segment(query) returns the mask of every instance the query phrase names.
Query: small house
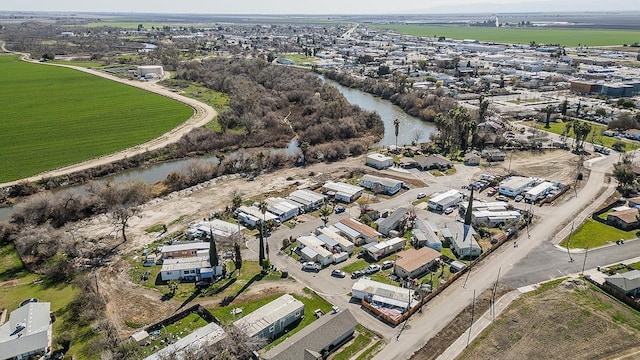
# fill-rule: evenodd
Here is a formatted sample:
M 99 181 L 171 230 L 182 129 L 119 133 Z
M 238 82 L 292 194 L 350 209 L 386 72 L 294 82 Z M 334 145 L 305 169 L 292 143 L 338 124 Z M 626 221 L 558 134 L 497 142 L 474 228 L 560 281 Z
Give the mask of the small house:
M 627 231 L 639 228 L 640 223 L 637 218 L 638 213 L 639 213 L 637 208 L 628 209 L 619 211 L 614 211 L 608 214 L 606 219 L 606 223 L 619 229 Z
M 300 190 L 296 190 L 289 194 L 285 199 L 292 201 L 301 205 L 302 209 L 306 212 L 314 211 L 322 206 L 326 201 L 327 197 L 324 195 L 315 192 L 308 189 L 302 189 Z
M 333 252 L 327 249 L 326 243 L 314 235 L 307 235 L 305 236 L 301 236 L 297 238 L 298 246 L 297 251 L 299 251 L 301 257 L 306 261 L 315 262 L 319 262 L 323 267 L 333 263 Z
M 633 270 L 628 272 L 616 274 L 605 278 L 605 282 L 613 287 L 627 296 L 638 297 L 640 294 L 640 270 Z
M 412 243 L 415 248 L 428 247 L 437 251 L 441 251 L 442 247 L 442 242 L 437 234 L 428 223 L 418 220 L 416 222 L 412 231 Z
M 285 294 L 280 297 L 261 307 L 233 323 L 234 327 L 245 333 L 248 337 L 257 338 L 273 339 L 285 330 L 287 326 L 302 318 L 304 314 L 304 303 L 296 299 L 291 294 Z
M 413 279 L 418 278 L 435 266 L 441 256 L 441 253 L 428 247 L 424 247 L 417 250 L 412 248 L 411 248 L 399 253 L 395 262 L 394 268 L 394 272 L 398 277 Z
M 474 153 L 466 153 L 464 157 L 464 165 L 471 166 L 477 166 L 479 165 L 482 157 Z
M 323 193 L 328 194 L 332 194 L 336 201 L 339 201 L 345 203 L 350 203 L 358 199 L 361 195 L 364 190 L 364 188 L 346 183 L 342 182 L 333 182 L 329 181 L 323 185 Z
M 210 242 L 177 242 L 170 245 L 166 245 L 161 248 L 161 256 L 163 260 L 168 259 L 178 258 L 195 257 L 200 253 L 204 252 L 208 253 L 210 246 Z
M 433 211 L 444 211 L 446 208 L 458 205 L 463 199 L 463 194 L 457 190 L 454 189 L 438 194 L 430 198 L 428 202 L 428 208 Z
M 264 200 L 267 205 L 267 210 L 271 213 L 277 216 L 277 217 L 280 222 L 284 222 L 298 215 L 300 212 L 302 206 L 289 200 L 283 198 L 275 197 L 270 197 Z
M 380 170 L 393 166 L 395 160 L 391 157 L 377 153 L 373 153 L 366 156 L 366 164 Z
M 378 242 L 379 238 L 382 234 L 370 227 L 354 219 L 348 218 L 341 220 L 337 223 L 333 225 L 342 235 L 346 237 L 355 244 L 358 245 L 363 242 L 367 243 Z
M 470 259 L 478 256 L 482 253 L 482 249 L 474 237 L 476 233 L 472 226 L 457 222 L 451 222 L 446 224 L 446 230 L 447 228 L 446 236 L 444 231 L 445 239 L 451 243 L 451 248 L 458 258 Z
M 403 238 L 397 237 L 378 243 L 372 243 L 364 245 L 363 248 L 368 256 L 376 261 L 395 252 L 402 250 L 406 244 L 406 240 Z
M 321 241 L 325 237 L 332 239 L 337 245 L 340 249 L 340 252 L 345 252 L 350 255 L 354 253 L 354 244 L 339 234 L 335 231 L 328 227 L 321 226 L 316 229 L 316 234 Z
M 197 257 L 167 259 L 163 261 L 162 268 L 160 273 L 162 281 L 178 280 L 193 281 L 198 281 L 202 279 L 206 279 L 211 278 L 215 275 L 222 275 L 222 266 L 211 267 L 208 256 L 199 256 Z
M 441 155 L 437 154 L 433 154 L 425 157 L 415 157 L 414 160 L 416 163 L 416 167 L 423 171 L 427 170 L 436 169 L 444 171 L 453 167 L 453 162 Z

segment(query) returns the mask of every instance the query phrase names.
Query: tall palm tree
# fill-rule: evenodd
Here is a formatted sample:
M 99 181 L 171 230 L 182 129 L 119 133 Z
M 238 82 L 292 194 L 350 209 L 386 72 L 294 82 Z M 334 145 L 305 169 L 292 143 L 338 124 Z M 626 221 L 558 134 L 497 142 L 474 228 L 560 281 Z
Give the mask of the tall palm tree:
M 398 147 L 397 142 L 398 137 L 399 133 L 399 126 L 400 122 L 399 119 L 396 118 L 393 123 L 394 123 L 395 133 L 395 143 L 396 151 Z
M 259 256 L 260 264 L 264 269 L 265 265 L 265 261 L 264 263 L 265 256 L 265 252 L 264 229 L 264 225 L 266 221 L 266 217 L 267 205 L 265 201 L 261 201 L 258 206 L 263 215 L 263 218 L 261 222 L 260 237 L 260 244 Z M 268 257 L 268 241 L 266 245 L 267 253 L 267 259 Z

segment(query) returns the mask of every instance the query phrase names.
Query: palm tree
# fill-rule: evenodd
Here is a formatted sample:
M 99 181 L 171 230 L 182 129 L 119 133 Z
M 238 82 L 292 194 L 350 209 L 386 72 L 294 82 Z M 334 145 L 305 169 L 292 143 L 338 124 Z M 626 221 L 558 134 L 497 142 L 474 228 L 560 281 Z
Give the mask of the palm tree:
M 395 135 L 395 145 L 396 151 L 398 147 L 397 140 L 399 133 L 399 125 L 400 123 L 399 119 L 396 118 L 394 121 Z
M 265 252 L 264 229 L 264 225 L 266 221 L 266 216 L 267 206 L 266 202 L 262 201 L 261 201 L 258 206 L 263 215 L 263 220 L 261 221 L 260 234 L 260 242 L 259 247 L 260 245 L 259 254 L 259 260 L 260 264 L 264 269 L 266 265 L 265 261 Z M 268 249 L 267 251 L 267 257 L 268 255 Z

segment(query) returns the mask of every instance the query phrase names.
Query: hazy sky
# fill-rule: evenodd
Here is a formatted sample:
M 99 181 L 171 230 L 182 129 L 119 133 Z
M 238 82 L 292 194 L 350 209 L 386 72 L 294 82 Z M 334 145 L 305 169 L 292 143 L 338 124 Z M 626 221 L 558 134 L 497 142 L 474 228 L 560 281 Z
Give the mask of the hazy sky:
M 105 0 L 101 1 L 89 0 L 0 0 L 0 11 L 63 11 L 86 12 L 124 12 L 178 13 L 231 14 L 396 14 L 438 12 L 475 12 L 480 11 L 493 12 L 540 11 L 544 12 L 555 11 L 599 11 L 607 9 L 612 10 L 640 10 L 637 0 L 611 0 L 607 1 L 597 0 L 311 0 L 157 0 Z

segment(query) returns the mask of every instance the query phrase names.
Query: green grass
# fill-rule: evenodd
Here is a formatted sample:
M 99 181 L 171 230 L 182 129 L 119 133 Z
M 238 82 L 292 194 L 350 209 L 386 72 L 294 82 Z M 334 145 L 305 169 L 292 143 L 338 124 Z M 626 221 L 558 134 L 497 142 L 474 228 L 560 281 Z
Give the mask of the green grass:
M 539 284 L 537 288 L 535 290 L 528 293 L 530 297 L 531 296 L 538 295 L 547 291 L 555 288 L 556 287 L 565 280 L 568 278 L 565 278 L 567 277 L 563 278 L 556 279 Z
M 448 25 L 395 25 L 372 25 L 380 29 L 391 29 L 400 33 L 419 36 L 442 36 L 455 39 L 474 39 L 482 41 L 528 44 L 533 41 L 539 44 L 559 44 L 565 46 L 575 47 L 579 44 L 590 46 L 603 46 L 629 44 L 640 41 L 640 32 L 631 30 L 580 29 L 540 28 L 509 28 L 479 27 Z
M 360 259 L 352 263 L 341 268 L 339 269 L 347 273 L 353 273 L 353 272 L 358 270 L 362 270 L 370 264 L 364 259 Z
M 566 247 L 569 239 L 570 239 L 570 248 L 592 248 L 605 245 L 620 239 L 631 239 L 636 237 L 636 231 L 624 231 L 588 218 L 584 224 L 580 227 L 569 237 L 563 240 L 560 245 Z
M 363 349 L 368 347 L 375 335 L 371 331 L 359 324 L 356 324 L 356 331 L 357 335 L 353 340 L 351 344 L 339 351 L 331 358 L 334 360 L 347 360 L 351 359 L 354 355 Z
M 192 109 L 173 100 L 139 89 L 66 68 L 28 63 L 19 61 L 17 56 L 0 56 L 0 100 L 3 116 L 0 125 L 0 142 L 2 146 L 0 161 L 3 165 L 0 174 L 0 182 L 15 180 L 124 149 L 152 139 L 183 122 L 193 113 Z
M 382 348 L 384 344 L 384 340 L 378 340 L 378 341 L 361 353 L 356 359 L 357 360 L 368 360 L 373 358 Z
M 178 321 L 160 329 L 160 335 L 154 339 L 152 338 L 150 345 L 142 348 L 144 355 L 147 356 L 152 354 L 160 348 L 164 348 L 166 344 L 160 341 L 168 337 L 174 338 L 172 337 L 182 338 L 196 330 L 208 324 L 206 320 L 196 313 L 193 313 Z M 157 347 L 157 349 L 153 348 Z
M 303 54 L 281 54 L 276 57 L 285 58 L 293 61 L 297 64 L 295 65 L 300 65 L 304 63 L 309 63 L 313 64 L 319 58 L 313 57 L 308 57 Z
M 1 282 L 13 279 L 20 279 L 29 273 L 24 267 L 22 262 L 13 244 L 9 243 L 0 247 L 0 282 Z
M 145 232 L 148 233 L 154 233 L 163 231 L 163 225 L 165 224 L 155 224 L 145 229 Z
M 234 303 L 228 306 L 212 308 L 208 309 L 222 324 L 230 324 L 254 311 L 259 308 L 269 303 L 279 297 L 285 293 L 278 293 L 256 300 L 243 303 Z M 231 310 L 237 308 L 242 308 L 242 313 L 235 315 L 231 314 Z
M 592 127 L 591 134 L 587 136 L 586 142 L 591 142 L 593 137 L 593 143 L 612 148 L 613 144 L 620 141 L 628 145 L 633 143 L 625 139 L 621 140 L 615 139 L 615 138 L 602 135 L 603 131 L 608 130 L 605 126 L 593 123 L 589 123 Z M 556 134 L 561 135 L 567 124 L 559 122 L 557 123 L 553 122 L 549 124 L 551 128 L 545 128 L 543 123 L 523 122 L 523 124 L 544 131 Z M 567 136 L 573 139 L 575 135 L 572 128 Z M 594 134 L 592 138 L 592 134 Z
M 636 262 L 636 263 L 629 264 L 629 266 L 637 270 L 640 270 L 640 262 Z
M 228 94 L 210 89 L 209 89 L 202 85 L 178 80 L 170 79 L 162 82 L 163 85 L 174 89 L 178 91 L 184 96 L 195 99 L 211 106 L 219 113 L 228 108 L 229 98 Z M 216 117 L 205 126 L 217 132 L 221 132 L 221 127 Z M 243 127 L 238 129 L 228 129 L 229 132 L 236 133 L 242 133 L 246 130 Z M 188 84 L 187 87 L 183 85 Z

